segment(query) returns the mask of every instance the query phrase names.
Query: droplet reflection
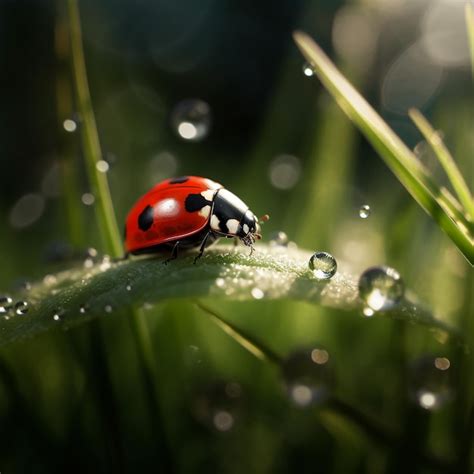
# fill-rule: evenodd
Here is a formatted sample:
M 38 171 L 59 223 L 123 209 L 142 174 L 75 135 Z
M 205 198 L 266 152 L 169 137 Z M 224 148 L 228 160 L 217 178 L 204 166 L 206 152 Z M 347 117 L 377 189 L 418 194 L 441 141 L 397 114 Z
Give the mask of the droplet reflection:
M 399 273 L 395 269 L 388 267 L 373 267 L 366 270 L 361 276 L 359 280 L 359 295 L 363 302 L 370 308 L 375 311 L 385 311 L 391 309 L 399 303 L 404 294 L 404 284 Z

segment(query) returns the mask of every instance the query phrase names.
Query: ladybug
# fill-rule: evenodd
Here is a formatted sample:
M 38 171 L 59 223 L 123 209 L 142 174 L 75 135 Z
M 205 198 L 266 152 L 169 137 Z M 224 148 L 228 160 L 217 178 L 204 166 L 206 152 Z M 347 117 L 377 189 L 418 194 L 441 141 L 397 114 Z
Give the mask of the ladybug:
M 184 176 L 161 181 L 137 201 L 127 216 L 125 230 L 125 239 L 126 255 L 162 252 L 171 249 L 171 256 L 164 263 L 177 258 L 178 249 L 187 249 L 199 247 L 199 255 L 194 259 L 194 263 L 201 257 L 205 249 L 220 237 L 237 238 L 250 247 L 252 254 L 254 241 L 261 238 L 258 219 L 244 202 L 220 184 L 206 178 L 193 176 Z

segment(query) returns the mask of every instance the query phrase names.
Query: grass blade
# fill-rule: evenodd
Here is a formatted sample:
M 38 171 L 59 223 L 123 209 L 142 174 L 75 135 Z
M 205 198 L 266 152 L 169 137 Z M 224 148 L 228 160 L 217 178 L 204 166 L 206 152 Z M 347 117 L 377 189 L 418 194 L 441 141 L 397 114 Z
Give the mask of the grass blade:
M 418 128 L 435 153 L 444 169 L 459 199 L 469 216 L 471 222 L 474 222 L 474 202 L 468 187 L 463 177 L 452 156 L 438 133 L 432 127 L 425 117 L 416 109 L 410 109 L 409 116 Z
M 363 309 L 358 294 L 358 276 L 346 271 L 344 262 L 338 261 L 338 272 L 328 281 L 318 281 L 307 267 L 311 252 L 299 250 L 279 249 L 261 243 L 254 255 L 249 256 L 230 245 L 215 245 L 196 265 L 192 264 L 194 258 L 192 254 L 174 261 L 172 265 L 163 265 L 161 260 L 156 258 L 139 258 L 113 262 L 99 262 L 92 268 L 79 267 L 58 274 L 44 282 L 35 283 L 27 293 L 16 295 L 15 299 L 29 301 L 29 312 L 23 315 L 11 314 L 8 319 L 0 318 L 0 345 L 56 328 L 70 328 L 94 318 L 105 317 L 104 307 L 111 305 L 113 309 L 136 307 L 173 298 L 202 298 L 207 297 L 237 301 L 254 300 L 251 290 L 258 288 L 263 295 L 262 300 L 296 300 L 358 313 Z M 394 308 L 379 315 L 381 316 L 421 324 L 457 336 L 457 331 L 435 317 L 409 295 Z M 59 311 L 61 318 L 52 317 Z M 80 308 L 85 305 L 86 310 L 81 313 Z
M 457 202 L 447 190 L 442 190 L 432 179 L 424 168 L 411 151 L 374 110 L 343 76 L 316 43 L 307 34 L 300 32 L 294 32 L 294 39 L 301 52 L 311 64 L 323 84 L 334 97 L 340 106 L 371 143 L 385 162 L 412 196 L 421 206 L 437 223 L 451 239 L 471 264 L 474 265 L 474 248 L 469 223 L 459 212 Z
M 68 0 L 68 6 L 71 36 L 71 46 L 77 104 L 82 122 L 82 135 L 87 172 L 92 189 L 95 196 L 97 219 L 105 245 L 106 251 L 115 257 L 120 257 L 123 253 L 120 235 L 111 198 L 106 174 L 98 170 L 97 163 L 103 159 L 89 88 L 82 42 L 82 35 L 77 0 Z

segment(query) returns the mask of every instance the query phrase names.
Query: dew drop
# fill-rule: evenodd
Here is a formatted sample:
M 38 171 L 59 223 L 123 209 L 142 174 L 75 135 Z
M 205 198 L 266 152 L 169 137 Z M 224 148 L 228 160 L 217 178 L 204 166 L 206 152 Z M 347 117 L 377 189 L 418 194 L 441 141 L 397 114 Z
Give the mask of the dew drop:
M 62 320 L 63 312 L 61 309 L 57 309 L 53 311 L 53 315 L 52 317 L 54 321 L 58 322 Z
M 104 309 L 106 313 L 110 313 L 114 310 L 113 309 L 112 305 L 108 304 L 106 305 L 105 305 Z
M 301 171 L 301 167 L 300 160 L 295 156 L 284 154 L 285 155 L 280 155 L 273 159 L 269 167 L 269 178 L 271 183 L 275 188 L 283 190 L 288 190 L 294 187 L 297 183 L 300 177 Z
M 305 407 L 324 403 L 327 399 L 332 389 L 333 383 L 333 372 L 329 362 L 329 354 L 324 348 L 318 347 L 295 351 L 286 358 L 282 365 L 282 373 L 284 378 L 287 395 L 294 404 L 300 407 Z
M 320 280 L 326 280 L 331 278 L 336 273 L 337 269 L 337 263 L 334 257 L 330 254 L 326 252 L 315 252 L 311 257 L 308 264 L 310 269 L 312 270 L 316 278 Z
M 6 314 L 12 309 L 13 305 L 13 301 L 9 296 L 3 295 L 1 296 L 0 297 L 0 314 Z
M 363 315 L 366 317 L 372 317 L 375 313 L 375 312 L 372 308 L 368 307 L 364 307 L 362 311 Z
M 197 142 L 203 140 L 209 133 L 211 125 L 211 109 L 207 103 L 199 99 L 189 99 L 179 102 L 174 108 L 171 115 L 171 121 L 173 128 L 179 137 L 187 141 Z
M 305 63 L 303 66 L 302 70 L 304 75 L 307 77 L 312 77 L 314 74 L 314 70 L 310 63 Z
M 15 311 L 17 315 L 23 315 L 27 313 L 29 309 L 28 307 L 28 303 L 25 301 L 18 301 L 15 305 Z
M 428 410 L 435 410 L 441 407 L 452 398 L 453 392 L 451 386 L 450 362 L 448 358 L 429 355 L 425 355 L 414 361 L 410 368 L 409 378 L 411 395 L 415 402 L 422 408 Z
M 108 162 L 104 160 L 100 160 L 96 162 L 96 168 L 99 172 L 104 173 L 108 172 L 110 167 Z
M 85 314 L 88 310 L 88 306 L 85 304 L 81 304 L 79 308 L 80 315 L 81 314 Z
M 43 279 L 43 283 L 48 286 L 52 286 L 53 285 L 57 282 L 57 278 L 53 275 L 47 274 Z
M 251 294 L 254 299 L 259 300 L 263 298 L 264 296 L 264 292 L 260 288 L 256 287 L 251 290 Z
M 132 289 L 132 286 L 130 282 L 128 282 L 126 286 L 126 290 L 129 291 L 133 290 Z
M 89 206 L 93 205 L 95 201 L 95 196 L 91 193 L 85 193 L 81 195 L 81 200 L 84 205 Z
M 65 119 L 63 122 L 63 127 L 66 132 L 72 133 L 76 131 L 77 129 L 77 124 L 74 120 L 70 119 Z
M 278 231 L 271 234 L 270 238 L 270 242 L 269 242 L 271 246 L 287 246 L 289 242 L 289 239 L 286 233 L 282 231 Z
M 217 287 L 222 288 L 225 286 L 225 282 L 224 278 L 218 277 L 220 278 L 217 278 L 215 282 Z
M 371 209 L 369 205 L 365 204 L 359 208 L 359 215 L 362 219 L 366 219 L 370 216 L 371 212 Z
M 359 280 L 358 286 L 359 290 L 359 296 L 368 307 L 375 311 L 385 311 L 390 309 L 397 305 L 404 295 L 404 284 L 399 273 L 395 269 L 388 267 L 372 267 L 363 272 Z

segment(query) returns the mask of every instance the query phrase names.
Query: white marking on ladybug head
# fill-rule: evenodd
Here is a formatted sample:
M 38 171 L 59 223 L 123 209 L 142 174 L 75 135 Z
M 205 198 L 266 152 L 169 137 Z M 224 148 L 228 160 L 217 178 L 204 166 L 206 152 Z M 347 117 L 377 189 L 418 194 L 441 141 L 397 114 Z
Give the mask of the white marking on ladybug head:
M 210 222 L 210 226 L 212 230 L 219 232 L 221 232 L 219 225 L 220 222 L 218 218 L 214 213 L 211 217 Z
M 248 234 L 249 230 L 250 230 L 248 225 L 246 224 L 243 225 L 243 230 L 245 234 Z
M 212 201 L 214 197 L 215 193 L 215 190 L 209 189 L 208 190 L 202 191 L 200 194 L 208 201 Z
M 178 215 L 180 211 L 180 207 L 178 201 L 172 198 L 168 198 L 161 201 L 157 203 L 154 207 L 154 213 L 159 216 L 173 216 Z
M 200 209 L 198 213 L 198 214 L 203 217 L 207 219 L 209 217 L 211 210 L 211 209 L 210 205 L 207 205 Z
M 222 188 L 222 185 L 218 183 L 206 178 L 205 180 L 206 184 L 210 189 L 214 190 Z
M 235 219 L 229 219 L 226 221 L 226 225 L 228 229 L 229 233 L 229 234 L 236 235 L 239 227 L 239 221 Z

